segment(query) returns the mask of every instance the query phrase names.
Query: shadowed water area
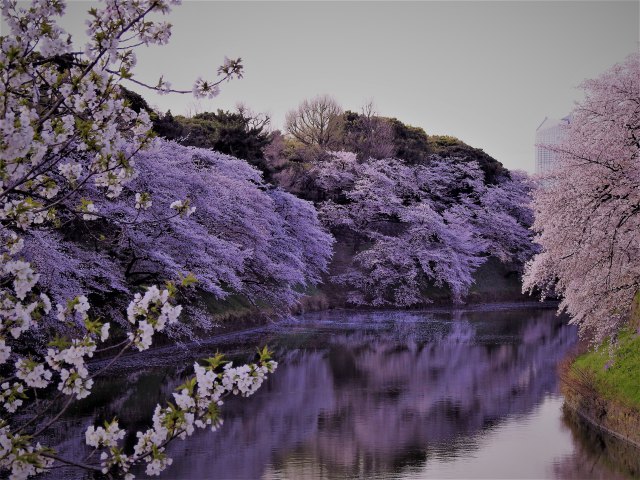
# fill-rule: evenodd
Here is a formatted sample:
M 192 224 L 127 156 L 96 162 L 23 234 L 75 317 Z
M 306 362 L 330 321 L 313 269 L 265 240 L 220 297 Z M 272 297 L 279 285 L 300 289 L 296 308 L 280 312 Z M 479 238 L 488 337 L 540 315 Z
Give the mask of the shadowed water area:
M 165 348 L 122 359 L 113 378 L 98 383 L 92 396 L 70 413 L 52 434 L 51 442 L 63 456 L 78 458 L 87 452 L 79 441 L 88 425 L 117 416 L 129 430 L 146 428 L 156 403 L 169 399 L 172 391 L 192 370 L 193 360 L 219 350 L 226 353 L 238 363 L 252 360 L 256 345 L 269 344 L 280 367 L 252 398 L 229 398 L 223 408 L 224 424 L 218 432 L 199 431 L 185 441 L 175 441 L 167 451 L 174 461 L 162 478 L 224 479 L 324 479 L 363 478 L 398 479 L 441 478 L 627 478 L 638 471 L 638 452 L 581 424 L 562 410 L 562 398 L 558 392 L 556 364 L 576 342 L 576 331 L 550 309 L 502 307 L 466 311 L 376 312 L 335 311 L 304 315 L 269 327 L 228 335 L 187 349 Z M 80 472 L 62 469 L 49 478 L 76 478 Z M 127 437 L 125 445 L 130 449 L 136 439 Z

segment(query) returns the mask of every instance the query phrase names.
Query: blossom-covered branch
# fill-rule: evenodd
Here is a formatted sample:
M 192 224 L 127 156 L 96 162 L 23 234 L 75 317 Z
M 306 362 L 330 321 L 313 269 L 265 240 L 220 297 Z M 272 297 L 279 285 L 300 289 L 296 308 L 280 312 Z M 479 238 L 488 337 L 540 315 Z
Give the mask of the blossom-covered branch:
M 1 13 L 10 33 L 0 38 L 0 345 L 0 474 L 22 479 L 47 470 L 58 462 L 115 476 L 126 472 L 132 465 L 146 461 L 148 474 L 157 474 L 171 463 L 162 452 L 169 441 L 191 434 L 194 426 L 219 425 L 218 406 L 226 392 L 252 394 L 276 366 L 266 349 L 260 352 L 259 363 L 216 371 L 196 365 L 194 381 L 174 398 L 179 405 L 156 409 L 153 429 L 143 433 L 136 451 L 127 456 L 115 443 L 124 435 L 115 422 L 87 430 L 87 443 L 103 450 L 99 465 L 80 459 L 64 459 L 39 441 L 75 402 L 90 395 L 95 382 L 128 350 L 147 350 L 154 334 L 177 322 L 183 307 L 177 303 L 177 294 L 197 281 L 192 274 L 182 276 L 179 286 L 169 281 L 163 289 L 147 282 L 130 287 L 123 279 L 114 280 L 108 293 L 125 292 L 133 295 L 120 326 L 124 340 L 101 349 L 114 349 L 115 356 L 104 367 L 95 369 L 88 361 L 118 326 L 94 313 L 88 298 L 96 292 L 96 283 L 88 277 L 74 284 L 63 275 L 72 270 L 80 279 L 84 268 L 95 269 L 98 264 L 112 270 L 112 279 L 122 271 L 106 249 L 90 260 L 88 250 L 71 259 L 61 257 L 64 235 L 72 235 L 81 246 L 102 241 L 109 227 L 117 239 L 127 238 L 123 230 L 155 225 L 154 241 L 164 234 L 159 225 L 189 221 L 196 209 L 191 195 L 155 200 L 148 191 L 133 191 L 131 182 L 153 172 L 149 165 L 136 165 L 136 157 L 153 145 L 148 113 L 133 111 L 121 96 L 120 81 L 133 79 L 136 46 L 167 43 L 171 25 L 149 20 L 150 13 L 166 14 L 177 1 L 145 0 L 138 2 L 106 1 L 102 7 L 89 9 L 88 42 L 81 50 L 74 48 L 70 37 L 56 22 L 65 12 L 65 3 L 57 0 L 35 0 L 27 7 L 15 1 L 3 0 Z M 192 91 L 196 96 L 216 96 L 220 82 L 242 76 L 242 61 L 225 59 L 216 81 L 197 80 Z M 173 263 L 159 273 L 174 277 L 185 271 L 185 265 Z M 130 215 L 123 217 L 112 206 L 118 202 L 130 202 Z M 163 83 L 160 88 L 174 92 Z M 193 403 L 185 399 L 193 393 Z M 79 229 L 62 228 L 73 224 Z

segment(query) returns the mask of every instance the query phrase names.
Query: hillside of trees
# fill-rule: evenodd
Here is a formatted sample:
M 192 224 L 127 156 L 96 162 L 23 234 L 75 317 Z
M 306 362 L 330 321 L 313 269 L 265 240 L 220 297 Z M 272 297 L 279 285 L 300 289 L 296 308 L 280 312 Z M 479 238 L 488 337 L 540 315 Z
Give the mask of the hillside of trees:
M 199 113 L 190 118 L 156 113 L 135 93 L 127 92 L 135 108 L 149 109 L 156 135 L 185 145 L 213 150 L 240 158 L 260 170 L 265 181 L 315 205 L 324 226 L 335 237 L 334 256 L 319 292 L 333 305 L 382 305 L 409 306 L 440 302 L 489 301 L 499 299 L 520 299 L 520 277 L 524 264 L 536 251 L 529 229 L 533 219 L 528 204 L 533 186 L 525 174 L 509 171 L 499 162 L 480 149 L 472 147 L 452 136 L 429 135 L 421 128 L 405 124 L 397 119 L 377 115 L 369 103 L 360 112 L 344 111 L 330 96 L 320 96 L 304 101 L 287 115 L 285 132 L 271 129 L 270 118 L 241 107 L 236 110 Z M 491 284 L 499 285 L 500 296 L 493 296 Z

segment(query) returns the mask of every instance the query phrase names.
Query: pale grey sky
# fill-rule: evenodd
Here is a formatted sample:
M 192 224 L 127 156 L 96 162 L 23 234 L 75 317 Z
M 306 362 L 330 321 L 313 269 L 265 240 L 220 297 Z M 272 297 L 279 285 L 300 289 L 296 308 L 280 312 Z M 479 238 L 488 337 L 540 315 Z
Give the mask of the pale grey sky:
M 535 129 L 545 116 L 564 117 L 580 97 L 578 86 L 583 79 L 595 76 L 640 48 L 640 1 L 538 1 L 356 2 L 188 1 L 174 9 L 169 18 L 174 27 L 170 45 L 139 50 L 137 76 L 154 84 L 162 73 L 176 87 L 190 87 L 197 76 L 212 76 L 225 55 L 244 58 L 245 78 L 226 84 L 217 99 L 200 101 L 199 110 L 231 109 L 240 101 L 257 111 L 270 112 L 276 128 L 282 125 L 286 111 L 296 106 L 302 99 L 322 93 L 332 94 L 346 109 L 358 110 L 367 99 L 373 99 L 379 113 L 425 129 L 428 134 L 449 134 L 485 151 L 510 168 L 534 170 L 533 146 Z M 194 110 L 194 97 L 177 95 L 160 96 L 137 89 L 154 105 L 177 114 Z M 72 2 L 65 24 L 73 31 L 81 31 L 80 13 L 87 10 L 88 2 Z

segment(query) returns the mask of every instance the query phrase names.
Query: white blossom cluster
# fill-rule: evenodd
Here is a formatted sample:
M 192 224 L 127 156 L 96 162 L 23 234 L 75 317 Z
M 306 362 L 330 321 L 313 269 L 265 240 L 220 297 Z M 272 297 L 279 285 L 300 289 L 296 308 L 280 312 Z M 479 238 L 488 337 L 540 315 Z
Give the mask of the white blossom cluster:
M 105 446 L 110 447 L 116 446 L 118 441 L 124 437 L 126 432 L 118 427 L 118 422 L 115 420 L 111 422 L 105 422 L 105 426 L 96 428 L 94 426 L 90 426 L 87 430 L 85 435 L 86 437 L 86 444 L 93 447 Z
M 228 394 L 249 396 L 257 390 L 268 374 L 274 372 L 278 363 L 269 359 L 269 353 L 265 348 L 260 354 L 259 363 L 233 367 L 232 363 L 226 363 L 220 355 L 206 360 L 207 365 L 194 364 L 195 375 L 182 384 L 173 395 L 175 404 L 170 404 L 166 407 L 156 406 L 152 419 L 152 426 L 145 431 L 136 432 L 137 440 L 132 454 L 127 457 L 117 445 L 117 441 L 124 437 L 124 431 L 118 428 L 117 419 L 98 428 L 91 426 L 86 430 L 86 443 L 91 447 L 105 449 L 101 454 L 101 466 L 104 473 L 117 471 L 128 478 L 134 478 L 129 469 L 135 464 L 146 463 L 145 473 L 150 476 L 158 475 L 172 464 L 172 459 L 165 454 L 165 445 L 174 438 L 185 439 L 193 434 L 196 428 L 204 428 L 208 426 L 214 431 L 222 425 L 219 409 L 223 402 L 222 398 Z
M 98 212 L 97 208 L 93 202 L 89 201 L 87 203 L 83 202 L 83 204 L 80 209 L 83 213 L 82 218 L 89 221 L 94 220 L 98 218 L 98 216 L 93 214 Z
M 0 420 L 0 468 L 5 466 L 9 467 L 12 479 L 24 479 L 41 473 L 53 465 L 54 461 L 49 457 L 41 455 L 43 453 L 48 453 L 48 449 L 44 448 L 38 443 L 32 446 L 24 442 L 24 438 L 19 435 L 13 435 L 10 430 L 9 424 Z
M 23 381 L 28 387 L 39 388 L 45 388 L 47 387 L 52 376 L 52 372 L 43 365 L 25 358 L 21 358 L 15 363 L 16 369 L 16 376 Z
M 14 363 L 16 382 L 3 381 L 0 385 L 0 404 L 8 413 L 14 413 L 28 401 L 27 388 L 44 389 L 49 385 L 55 373 L 59 376 L 58 391 L 79 400 L 90 394 L 94 380 L 87 367 L 86 360 L 94 355 L 98 342 L 105 342 L 109 337 L 110 324 L 89 318 L 90 305 L 87 296 L 80 295 L 67 302 L 56 306 L 56 318 L 63 323 L 74 322 L 83 326 L 85 330 L 84 336 L 70 340 L 58 339 L 52 342 L 42 362 L 17 356 Z M 19 254 L 23 243 L 15 235 L 5 235 L 5 252 L 2 256 L 5 274 L 12 282 L 14 293 L 5 288 L 2 293 L 4 299 L 0 313 L 0 364 L 4 364 L 14 355 L 7 341 L 7 334 L 16 340 L 29 329 L 37 326 L 37 319 L 53 310 L 47 295 L 34 293 L 38 278 L 28 262 L 12 259 L 12 254 Z M 152 285 L 142 294 L 137 294 L 127 308 L 127 315 L 135 329 L 129 334 L 130 343 L 142 350 L 150 347 L 153 332 L 163 330 L 167 324 L 175 323 L 182 309 L 181 305 L 171 305 L 172 293 L 167 289 L 161 290 Z M 0 470 L 6 469 L 11 471 L 12 478 L 26 478 L 42 471 L 41 466 L 51 466 L 51 458 L 37 454 L 49 452 L 38 444 L 31 446 L 27 436 L 14 435 L 7 429 L 0 429 Z M 88 445 L 110 448 L 101 454 L 101 467 L 105 473 L 113 469 L 126 472 L 133 461 L 116 447 L 117 441 L 124 437 L 124 431 L 118 428 L 117 422 L 90 428 L 85 435 Z M 159 472 L 171 464 L 171 460 L 163 458 L 159 452 L 149 463 L 147 470 Z M 188 414 L 187 419 L 193 424 L 193 419 Z
M 139 210 L 145 210 L 149 209 L 152 205 L 152 200 L 150 194 L 146 192 L 136 193 L 135 198 L 135 208 Z
M 115 422 L 98 428 L 91 427 L 86 434 L 86 443 L 97 448 L 107 448 L 100 455 L 101 469 L 105 472 L 116 471 L 128 474 L 131 465 L 141 461 L 146 462 L 148 475 L 160 474 L 173 461 L 164 455 L 164 444 L 175 437 L 185 438 L 193 433 L 195 427 L 211 426 L 216 429 L 221 423 L 216 413 L 222 395 L 228 391 L 245 395 L 253 393 L 262 382 L 267 372 L 275 369 L 275 361 L 264 365 L 233 368 L 228 364 L 221 374 L 214 374 L 212 370 L 197 369 L 204 385 L 197 389 L 197 396 L 184 389 L 174 397 L 178 407 L 155 410 L 153 429 L 140 436 L 133 456 L 126 456 L 116 445 L 125 435 Z M 55 314 L 59 322 L 82 324 L 86 333 L 80 338 L 53 341 L 42 362 L 16 356 L 14 364 L 17 381 L 0 383 L 0 404 L 8 413 L 14 413 L 28 401 L 27 388 L 44 389 L 49 385 L 55 375 L 59 376 L 58 391 L 76 399 L 82 399 L 90 394 L 94 381 L 85 362 L 94 355 L 98 343 L 108 339 L 110 324 L 89 318 L 90 305 L 87 296 L 80 295 L 63 304 L 56 305 Z M 37 326 L 37 320 L 53 310 L 48 296 L 34 292 L 39 277 L 28 262 L 13 259 L 21 250 L 23 243 L 15 234 L 5 234 L 4 249 L 2 256 L 3 270 L 14 290 L 4 289 L 2 307 L 0 311 L 0 363 L 5 363 L 14 355 L 7 343 L 7 334 L 16 340 L 29 329 Z M 177 321 L 182 309 L 181 305 L 172 305 L 172 292 L 152 285 L 143 293 L 136 294 L 127 309 L 127 316 L 133 327 L 129 335 L 130 344 L 142 350 L 150 347 L 153 333 Z M 13 478 L 24 478 L 39 473 L 45 467 L 52 464 L 52 459 L 43 455 L 49 451 L 39 445 L 30 445 L 28 437 L 13 434 L 8 430 L 1 430 L 0 441 L 5 451 L 0 457 L 0 469 L 10 470 Z M 170 430 L 165 423 L 170 420 L 172 426 Z
M 80 177 L 83 168 L 81 164 L 74 162 L 67 163 L 62 163 L 58 165 L 58 169 L 60 173 L 65 179 L 71 183 L 75 183 Z
M 35 201 L 31 198 L 21 199 L 7 199 L 1 204 L 0 215 L 0 219 L 14 222 L 17 227 L 22 230 L 26 230 L 29 226 L 43 224 L 48 216 L 41 210 L 42 203 Z
M 27 397 L 24 393 L 24 387 L 21 383 L 15 382 L 13 383 L 5 382 L 0 385 L 1 390 L 0 393 L 0 401 L 2 405 L 9 413 L 14 413 L 23 403 L 23 399 Z
M 96 341 L 103 341 L 108 338 L 109 324 L 90 319 L 88 313 L 90 306 L 86 296 L 79 296 L 67 302 L 66 306 L 57 305 L 57 317 L 62 323 L 74 318 L 84 325 L 86 333 L 83 338 L 57 342 L 49 349 L 43 361 L 38 361 L 30 357 L 22 357 L 14 353 L 8 343 L 10 339 L 17 340 L 27 331 L 38 327 L 39 320 L 53 310 L 47 294 L 34 292 L 39 276 L 33 269 L 30 263 L 13 257 L 20 254 L 24 243 L 15 233 L 2 230 L 1 235 L 4 251 L 0 257 L 0 266 L 7 282 L 12 288 L 3 288 L 0 292 L 0 364 L 5 364 L 14 357 L 14 381 L 5 380 L 0 383 L 0 406 L 11 415 L 29 401 L 28 389 L 42 390 L 48 387 L 56 372 L 59 378 L 58 390 L 67 395 L 72 395 L 79 399 L 89 395 L 93 382 L 85 365 L 85 357 L 91 357 L 96 348 Z M 51 458 L 39 454 L 50 451 L 37 443 L 32 445 L 28 436 L 11 432 L 9 423 L 0 428 L 0 471 L 9 469 L 12 478 L 24 478 L 39 473 L 53 462 Z
M 226 364 L 224 368 L 224 374 L 221 380 L 222 384 L 226 391 L 230 391 L 234 394 L 238 394 L 245 397 L 252 395 L 262 384 L 267 374 L 271 371 L 269 368 L 275 369 L 278 363 L 272 361 L 269 366 L 242 365 L 234 368 L 231 363 Z
M 0 37 L 0 84 L 4 93 L 1 107 L 0 132 L 3 140 L 0 144 L 0 218 L 13 220 L 19 228 L 25 229 L 34 224 L 41 224 L 60 209 L 73 209 L 67 202 L 54 201 L 59 198 L 71 199 L 70 195 L 91 180 L 109 198 L 117 198 L 121 193 L 124 185 L 135 176 L 134 155 L 151 144 L 151 122 L 147 111 L 134 112 L 121 97 L 119 82 L 132 79 L 136 61 L 135 48 L 142 44 L 166 44 L 170 36 L 170 23 L 149 21 L 146 15 L 154 12 L 167 13 L 178 1 L 161 1 L 119 2 L 108 0 L 103 8 L 93 9 L 87 32 L 90 39 L 80 54 L 73 52 L 65 31 L 56 24 L 56 17 L 63 15 L 65 7 L 64 1 L 33 0 L 31 6 L 24 7 L 13 1 L 2 2 L 2 14 L 10 35 Z M 239 60 L 227 60 L 217 71 L 223 78 L 213 81 L 198 80 L 193 90 L 194 95 L 217 95 L 221 81 L 241 76 L 242 66 Z M 95 205 L 91 201 L 80 210 L 84 220 L 95 220 Z M 161 79 L 158 86 L 151 88 L 164 93 L 173 92 L 169 83 Z M 59 62 L 61 58 L 69 61 L 63 71 Z M 32 192 L 37 194 L 43 201 L 33 199 Z M 146 200 L 139 204 L 147 207 L 151 204 Z
M 220 90 L 218 85 L 204 80 L 202 78 L 198 78 L 194 85 L 193 89 L 193 93 L 196 98 L 213 98 L 219 95 Z
M 133 174 L 131 154 L 149 142 L 150 121 L 146 112 L 137 114 L 120 99 L 114 76 L 109 72 L 110 65 L 118 61 L 117 56 L 108 55 L 103 47 L 91 43 L 86 49 L 97 62 L 95 69 L 88 69 L 81 59 L 69 66 L 68 75 L 62 75 L 54 61 L 35 61 L 35 56 L 53 58 L 69 54 L 70 50 L 62 29 L 52 20 L 64 10 L 63 2 L 33 1 L 32 8 L 19 8 L 12 2 L 3 2 L 2 12 L 12 34 L 2 38 L 0 45 L 0 61 L 4 91 L 11 92 L 3 96 L 2 117 L 0 124 L 3 140 L 0 149 L 0 176 L 3 193 L 0 217 L 13 220 L 22 229 L 41 223 L 60 206 L 55 203 L 50 213 L 45 202 L 30 200 L 30 191 L 53 201 L 57 195 L 72 191 L 93 178 L 96 185 L 105 189 L 108 197 L 116 197 Z M 131 20 L 139 12 L 136 6 L 128 13 Z M 84 219 L 92 219 L 90 207 Z M 75 161 L 66 159 L 75 155 Z
M 175 210 L 182 216 L 190 217 L 195 211 L 196 207 L 191 207 L 188 199 L 184 201 L 179 200 L 175 201 L 170 204 L 170 208 Z
M 135 294 L 134 298 L 127 308 L 127 317 L 129 321 L 136 328 L 127 336 L 140 351 L 148 349 L 151 344 L 154 332 L 164 330 L 165 326 L 177 322 L 179 316 L 182 310 L 180 305 L 173 306 L 169 302 L 170 298 L 170 294 L 169 290 L 160 290 L 155 286 L 151 286 L 143 295 L 139 293 Z
M 37 282 L 40 275 L 34 272 L 29 263 L 19 260 L 7 261 L 4 266 L 4 273 L 13 276 L 14 291 L 19 300 L 23 300 L 27 294 Z
M 87 333 L 81 338 L 77 338 L 49 348 L 45 358 L 47 364 L 52 370 L 59 373 L 60 379 L 58 390 L 67 395 L 72 395 L 79 399 L 84 398 L 89 395 L 94 382 L 88 371 L 85 358 L 91 358 L 96 350 L 98 341 L 102 342 L 108 339 L 109 324 L 91 320 L 88 315 L 90 307 L 88 300 L 85 296 L 79 296 L 68 302 L 66 306 L 57 304 L 57 318 L 62 322 L 74 317 L 78 317 L 85 327 Z
M 0 238 L 3 244 L 5 252 L 0 255 L 0 270 L 8 284 L 12 285 L 13 289 L 3 288 L 0 292 L 0 365 L 8 361 L 11 355 L 11 348 L 7 343 L 8 338 L 18 339 L 22 334 L 34 325 L 34 319 L 50 312 L 51 308 L 51 302 L 45 294 L 38 295 L 31 292 L 39 278 L 39 274 L 35 273 L 30 264 L 22 260 L 12 258 L 22 250 L 25 243 L 12 232 L 8 234 L 0 230 Z

